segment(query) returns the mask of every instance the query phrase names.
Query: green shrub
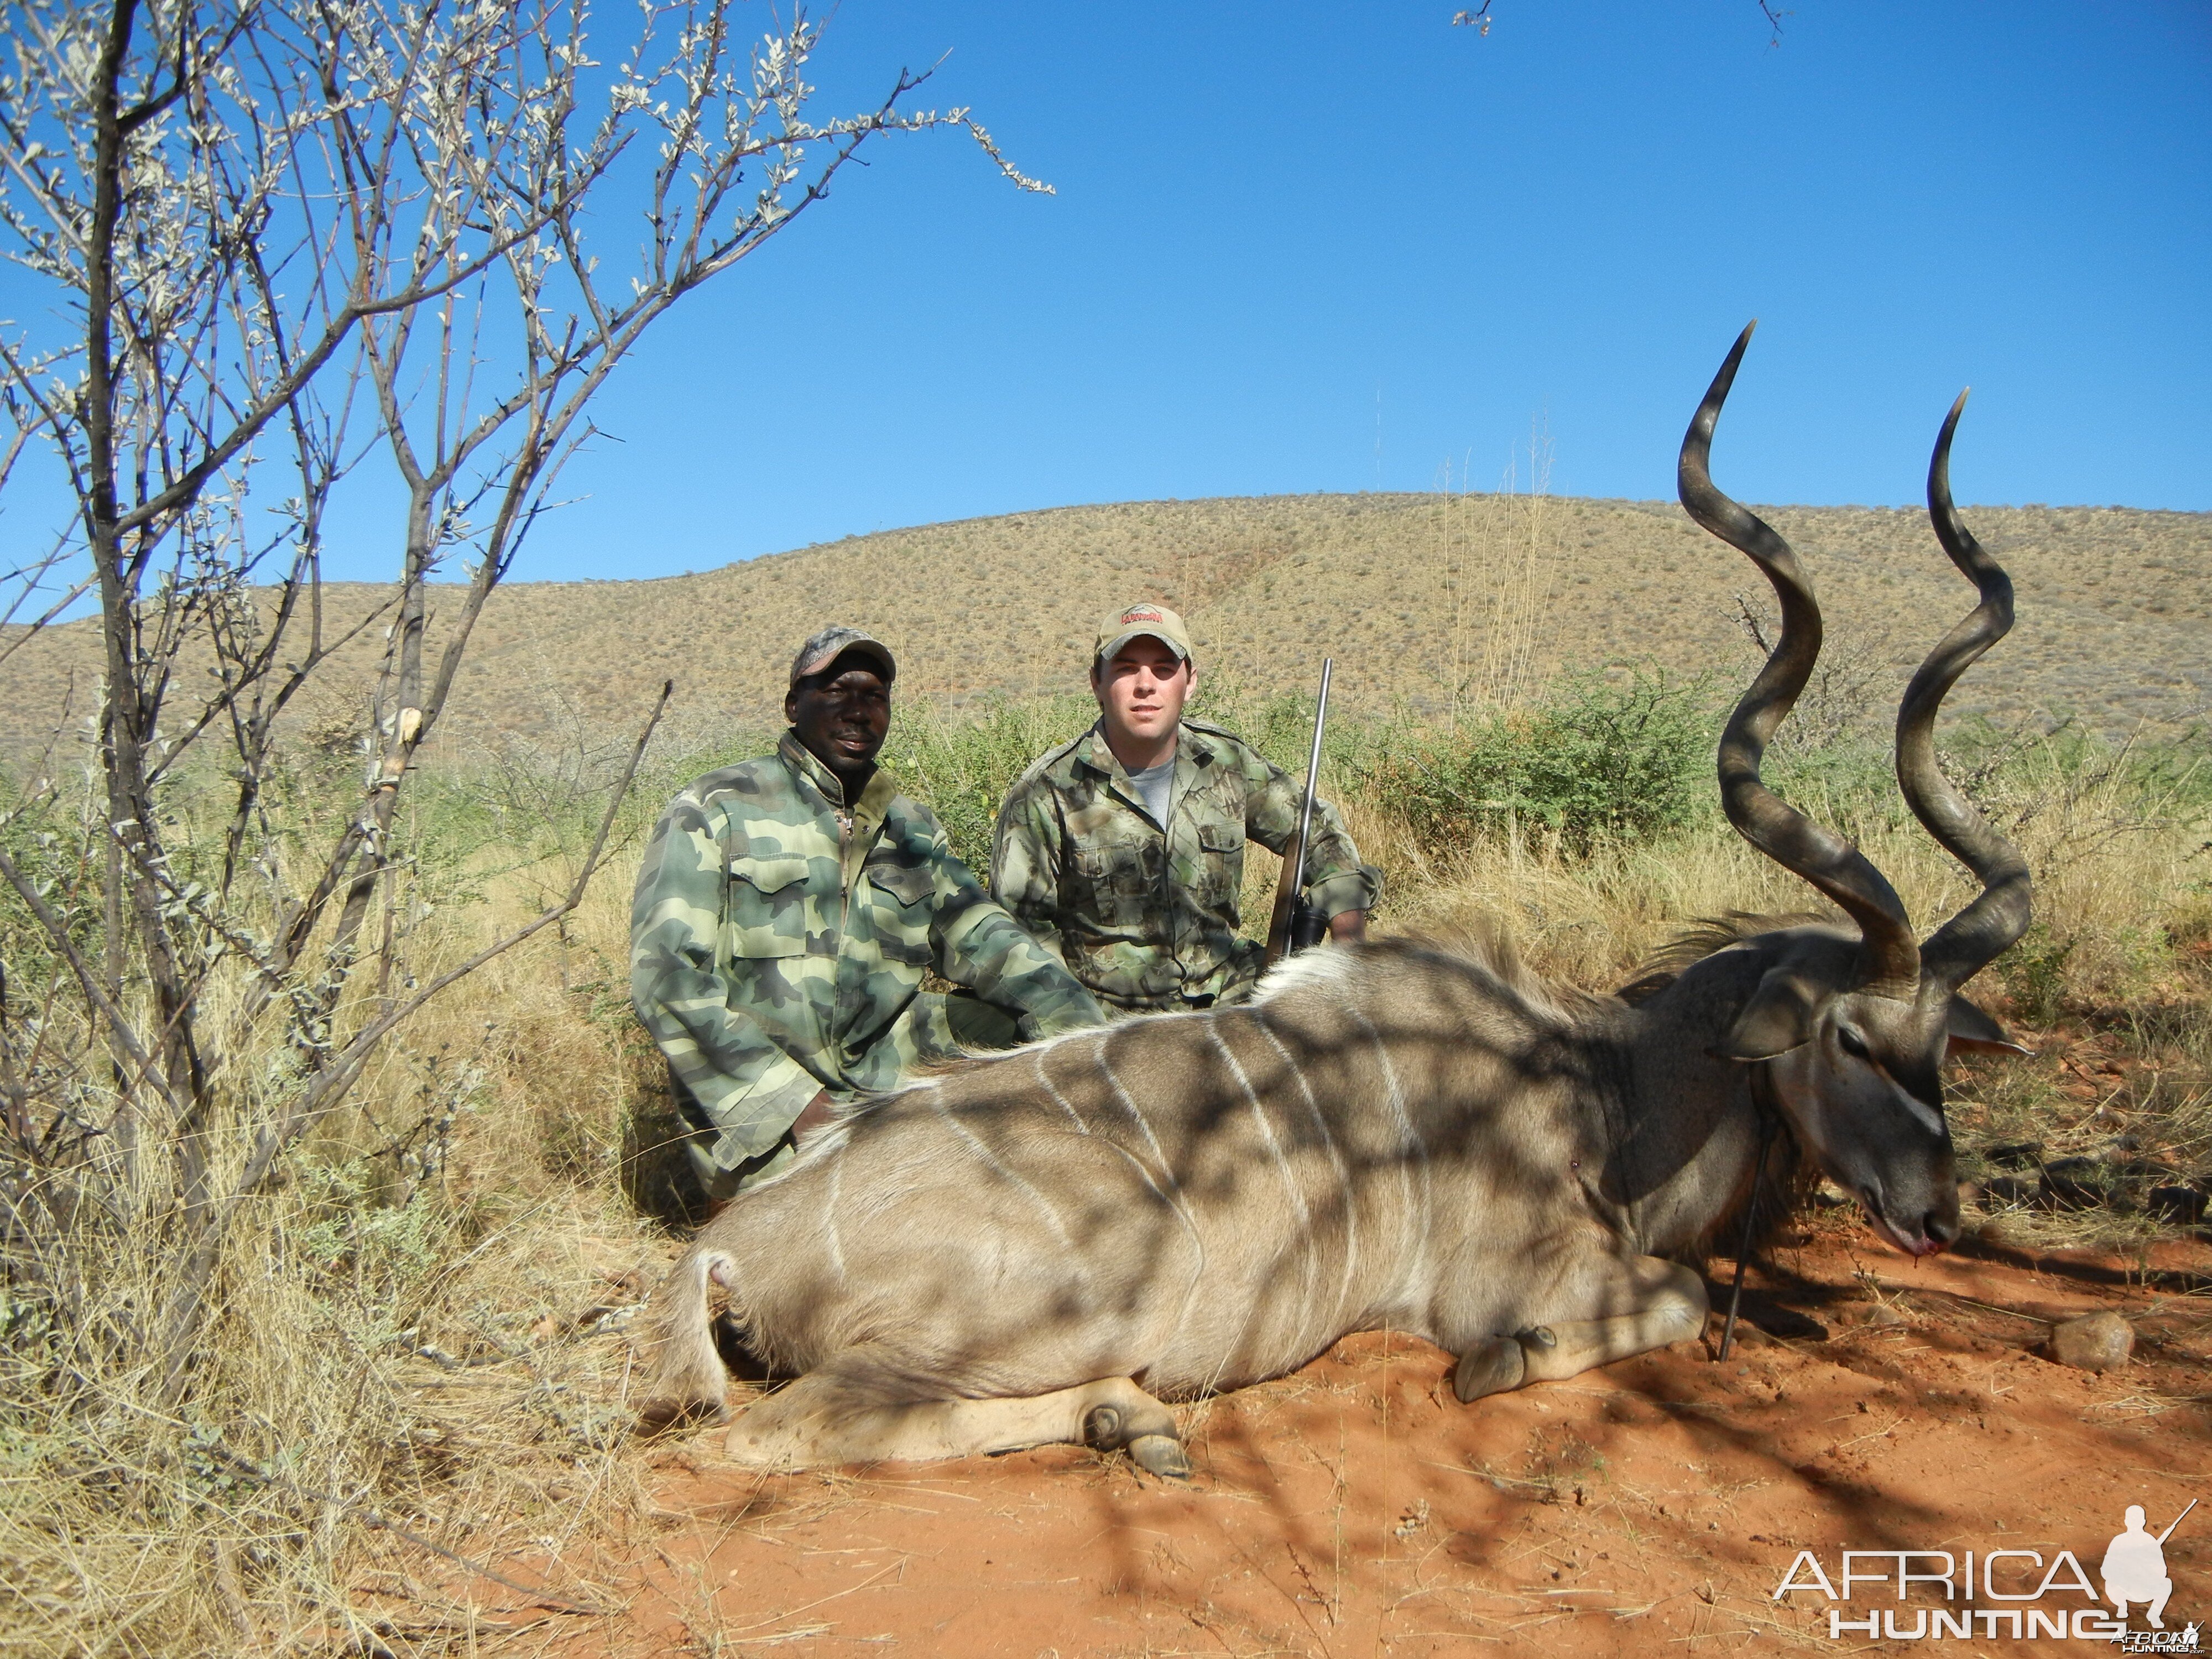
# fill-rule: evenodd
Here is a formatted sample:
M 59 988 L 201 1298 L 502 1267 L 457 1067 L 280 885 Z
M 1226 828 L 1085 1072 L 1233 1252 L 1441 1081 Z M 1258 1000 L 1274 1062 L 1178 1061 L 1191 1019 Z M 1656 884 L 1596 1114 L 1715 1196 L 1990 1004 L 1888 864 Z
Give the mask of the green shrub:
M 896 704 L 892 729 L 878 759 L 897 776 L 902 791 L 933 810 L 944 823 L 954 851 L 982 879 L 987 880 L 996 816 L 1011 785 L 1039 757 L 1081 733 L 1097 716 L 1090 697 L 1066 695 L 1018 702 L 994 699 L 969 712 L 941 712 L 911 704 Z
M 1593 676 L 1564 682 L 1542 702 L 1527 708 L 1486 712 L 1462 721 L 1456 732 L 1425 731 L 1383 739 L 1363 769 L 1364 785 L 1376 803 L 1401 812 L 1425 846 L 1439 852 L 1477 836 L 1503 834 L 1510 823 L 1549 830 L 1570 852 L 1582 854 L 1603 842 L 1644 838 L 1685 827 L 1709 809 L 1711 745 L 1716 720 L 1703 683 L 1675 684 L 1661 674 L 1638 674 L 1618 685 Z
M 2059 937 L 2046 924 L 2038 921 L 2002 960 L 1999 970 L 2014 1006 L 2021 1017 L 2033 1025 L 2046 1025 L 2057 1019 L 2063 1009 L 2067 983 L 2066 969 L 2078 942 L 2074 937 Z

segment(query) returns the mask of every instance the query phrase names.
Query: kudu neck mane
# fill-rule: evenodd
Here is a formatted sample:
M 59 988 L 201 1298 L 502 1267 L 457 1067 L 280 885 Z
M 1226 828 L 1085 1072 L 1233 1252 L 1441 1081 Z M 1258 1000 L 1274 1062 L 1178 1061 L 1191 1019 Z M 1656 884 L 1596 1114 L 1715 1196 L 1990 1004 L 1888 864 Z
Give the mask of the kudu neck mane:
M 1852 951 L 1854 928 L 1818 914 L 1731 914 L 1696 922 L 1653 956 L 1615 996 L 1626 1008 L 1618 1036 L 1636 1083 L 1619 1097 L 1626 1113 L 1609 1149 L 1608 1182 L 1634 1219 L 1634 1233 L 1652 1253 L 1699 1259 L 1716 1245 L 1735 1249 L 1745 1205 L 1758 1202 L 1753 1249 L 1764 1248 L 1809 1196 L 1820 1174 L 1785 1115 L 1755 1087 L 1762 1063 L 1721 1059 L 1713 1050 L 1763 973 L 1770 953 L 1753 943 L 1761 936 L 1811 927 L 1833 930 L 1839 953 Z
M 1758 1164 L 1759 1112 L 1752 1094 L 1753 1067 L 1711 1054 L 1759 976 L 1766 953 L 1745 947 L 1760 935 L 1811 926 L 1837 928 L 1838 950 L 1849 951 L 1849 926 L 1813 913 L 1767 915 L 1732 913 L 1692 924 L 1647 960 L 1631 981 L 1613 995 L 1594 995 L 1546 981 L 1526 968 L 1508 937 L 1486 929 L 1423 939 L 1413 946 L 1468 962 L 1497 983 L 1567 1052 L 1569 1065 L 1586 1078 L 1584 1127 L 1604 1171 L 1596 1183 L 1601 1201 L 1614 1208 L 1626 1232 L 1653 1253 L 1697 1257 L 1716 1243 L 1732 1248 Z M 1786 1119 L 1776 1114 L 1760 1181 L 1754 1245 L 1766 1243 L 1809 1194 L 1818 1175 Z

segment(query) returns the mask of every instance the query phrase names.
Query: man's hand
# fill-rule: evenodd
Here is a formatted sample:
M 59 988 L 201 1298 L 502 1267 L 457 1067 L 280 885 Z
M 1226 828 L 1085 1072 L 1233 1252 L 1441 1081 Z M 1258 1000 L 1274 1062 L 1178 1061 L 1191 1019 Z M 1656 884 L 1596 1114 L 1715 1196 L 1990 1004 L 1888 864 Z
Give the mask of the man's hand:
M 795 1147 L 802 1149 L 815 1133 L 830 1125 L 834 1120 L 834 1109 L 829 1091 L 820 1090 L 792 1124 L 791 1132 Z
M 1364 941 L 1366 936 L 1366 911 L 1353 909 L 1340 912 L 1330 919 L 1328 926 L 1331 940 L 1336 943 L 1349 943 Z

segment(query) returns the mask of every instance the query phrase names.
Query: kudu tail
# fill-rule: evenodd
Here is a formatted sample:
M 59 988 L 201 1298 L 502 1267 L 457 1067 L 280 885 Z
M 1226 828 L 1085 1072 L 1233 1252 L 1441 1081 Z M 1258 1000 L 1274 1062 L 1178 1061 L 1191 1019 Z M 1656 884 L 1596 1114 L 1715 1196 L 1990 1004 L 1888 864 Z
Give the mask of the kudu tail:
M 641 1348 L 647 1381 L 637 1410 L 641 1424 L 651 1431 L 698 1419 L 726 1419 L 728 1374 L 713 1338 L 709 1314 L 709 1285 L 728 1285 L 735 1265 L 731 1256 L 702 1241 L 675 1265 L 656 1290 L 642 1322 Z

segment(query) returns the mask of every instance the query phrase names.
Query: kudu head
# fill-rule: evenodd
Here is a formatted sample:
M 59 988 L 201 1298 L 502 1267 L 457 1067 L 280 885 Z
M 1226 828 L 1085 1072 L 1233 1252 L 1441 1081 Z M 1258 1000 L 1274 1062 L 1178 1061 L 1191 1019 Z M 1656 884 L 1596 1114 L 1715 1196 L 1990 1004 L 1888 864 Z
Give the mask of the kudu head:
M 1936 444 L 1927 486 L 1931 519 L 1945 552 L 1979 588 L 1980 602 L 1930 653 L 1912 678 L 1896 716 L 1895 766 L 1902 792 L 1920 823 L 1981 881 L 1983 891 L 1921 945 L 1891 884 L 1848 840 L 1790 808 L 1763 784 L 1759 768 L 1765 746 L 1807 684 L 1820 650 L 1823 623 L 1812 590 L 1783 537 L 1712 484 L 1708 468 L 1711 434 L 1755 325 L 1747 326 L 1715 378 L 1685 437 L 1678 468 L 1678 495 L 1692 519 L 1759 565 L 1781 604 L 1780 637 L 1725 726 L 1717 754 L 1720 789 L 1729 821 L 1752 845 L 1818 889 L 1857 923 L 1856 942 L 1814 932 L 1778 953 L 1715 1052 L 1767 1068 L 1766 1091 L 1825 1174 L 1860 1200 L 1881 1233 L 1914 1255 L 1942 1250 L 1958 1237 L 1960 1209 L 1940 1073 L 1949 1050 L 2012 1047 L 1995 1022 L 1958 994 L 1960 986 L 2019 938 L 2030 921 L 2030 878 L 2024 860 L 1946 780 L 1936 763 L 1931 731 L 1939 705 L 1961 673 L 2012 626 L 2012 585 L 1958 518 L 1948 487 L 1948 453 L 1966 394 L 1953 405 Z

